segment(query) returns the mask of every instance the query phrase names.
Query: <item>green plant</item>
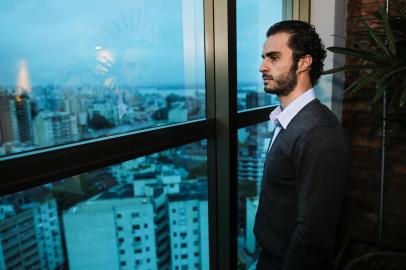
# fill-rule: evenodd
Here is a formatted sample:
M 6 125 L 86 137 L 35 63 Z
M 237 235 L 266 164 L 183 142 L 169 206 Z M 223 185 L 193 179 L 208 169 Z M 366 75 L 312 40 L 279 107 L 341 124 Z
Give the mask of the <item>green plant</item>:
M 355 93 L 363 89 L 373 82 L 375 86 L 375 93 L 372 102 L 377 103 L 386 91 L 390 101 L 390 107 L 395 109 L 400 108 L 405 108 L 406 102 L 406 8 L 400 4 L 398 0 L 392 0 L 391 3 L 394 8 L 394 15 L 390 16 L 385 8 L 381 9 L 368 18 L 360 17 L 358 19 L 363 26 L 357 34 L 366 35 L 372 44 L 358 42 L 354 40 L 348 40 L 349 47 L 330 47 L 326 49 L 332 52 L 345 55 L 351 59 L 358 61 L 358 64 L 347 64 L 342 67 L 327 70 L 322 74 L 329 74 L 344 71 L 357 71 L 361 74 L 355 81 L 346 88 L 344 93 L 350 92 Z

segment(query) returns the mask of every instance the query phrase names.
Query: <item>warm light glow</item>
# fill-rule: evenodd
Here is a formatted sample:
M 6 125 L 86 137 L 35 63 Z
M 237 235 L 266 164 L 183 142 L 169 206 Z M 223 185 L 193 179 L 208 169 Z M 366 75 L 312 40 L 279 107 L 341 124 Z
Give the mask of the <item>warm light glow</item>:
M 106 73 L 108 70 L 112 65 L 114 62 L 114 55 L 110 50 L 103 48 L 99 47 L 101 48 L 98 50 L 96 50 L 96 58 L 98 62 L 98 63 L 95 68 L 96 68 L 97 71 L 101 73 Z
M 19 103 L 23 100 L 22 99 L 21 95 L 16 95 L 15 98 L 16 102 Z
M 96 58 L 99 62 L 104 63 L 112 63 L 114 60 L 114 55 L 110 50 L 102 48 L 100 48 L 96 53 Z
M 23 94 L 24 93 L 30 94 L 32 90 L 31 87 L 28 71 L 28 66 L 26 60 L 21 60 L 19 63 L 18 72 L 17 83 L 16 92 L 16 96 L 19 96 Z

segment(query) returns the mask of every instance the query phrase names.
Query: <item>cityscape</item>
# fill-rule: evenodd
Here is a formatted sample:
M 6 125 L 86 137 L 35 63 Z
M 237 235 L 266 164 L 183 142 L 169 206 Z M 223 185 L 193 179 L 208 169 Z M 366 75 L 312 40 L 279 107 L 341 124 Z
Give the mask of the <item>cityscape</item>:
M 208 231 L 206 158 L 205 141 L 203 141 L 120 164 L 17 193 L 1 197 L 0 218 L 0 269 L 208 269 Z
M 0 197 L 0 269 L 209 269 L 206 140 L 105 168 L 66 179 L 32 189 Z M 1 110 L 2 154 L 5 155 L 126 132 L 134 129 L 204 118 L 205 96 L 203 90 L 194 90 L 190 96 L 179 90 L 155 91 L 151 89 L 140 89 L 129 91 L 134 96 L 118 97 L 105 88 L 102 95 L 92 95 L 90 91 L 77 91 L 79 98 L 72 94 L 68 97 L 54 87 L 49 86 L 45 88 L 34 88 L 30 93 L 23 93 L 20 97 L 3 90 L 0 98 Z M 256 245 L 252 229 L 258 198 L 258 193 L 271 127 L 266 123 L 239 130 L 238 137 L 239 146 L 238 169 L 239 194 L 238 199 L 239 269 L 248 269 L 255 263 Z M 239 108 L 264 105 L 263 94 L 239 90 Z M 120 102 L 125 102 L 124 114 L 119 114 Z M 35 94 L 41 89 L 42 94 Z

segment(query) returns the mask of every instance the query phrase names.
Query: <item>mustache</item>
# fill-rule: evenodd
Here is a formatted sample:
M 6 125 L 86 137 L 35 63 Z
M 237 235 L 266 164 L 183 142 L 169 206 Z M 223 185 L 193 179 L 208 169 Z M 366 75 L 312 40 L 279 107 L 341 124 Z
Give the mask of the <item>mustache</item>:
M 274 80 L 273 76 L 271 75 L 267 75 L 263 74 L 262 77 L 263 80 Z

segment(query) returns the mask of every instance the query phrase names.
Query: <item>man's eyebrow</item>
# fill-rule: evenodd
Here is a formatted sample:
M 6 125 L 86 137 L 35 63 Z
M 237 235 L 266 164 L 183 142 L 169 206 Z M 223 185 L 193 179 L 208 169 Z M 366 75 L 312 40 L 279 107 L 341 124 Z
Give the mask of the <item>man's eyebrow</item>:
M 270 58 L 271 57 L 276 57 L 280 55 L 282 53 L 275 51 L 270 51 L 272 52 L 267 52 L 264 56 L 262 53 L 261 57 L 264 59 L 266 57 Z

